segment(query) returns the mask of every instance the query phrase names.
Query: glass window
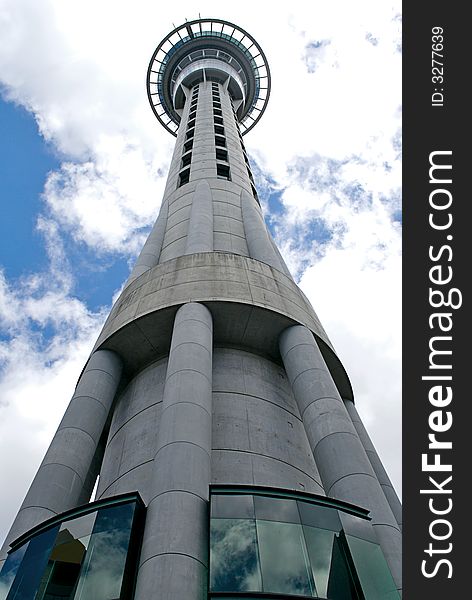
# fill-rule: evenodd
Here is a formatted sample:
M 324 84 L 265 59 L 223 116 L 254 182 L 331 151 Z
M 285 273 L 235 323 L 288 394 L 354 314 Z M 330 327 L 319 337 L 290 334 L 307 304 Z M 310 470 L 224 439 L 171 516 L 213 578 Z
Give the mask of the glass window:
M 263 496 L 255 496 L 254 500 L 256 519 L 296 523 L 300 523 L 300 517 L 299 515 L 296 501 L 292 499 L 278 498 Z
M 363 598 L 356 593 L 355 585 L 346 561 L 346 549 L 341 535 L 334 535 L 331 560 L 327 589 L 327 595 L 330 600 L 355 600 Z
M 228 153 L 225 149 L 217 147 L 216 150 L 216 159 L 228 162 Z
M 263 588 L 264 592 L 272 592 L 313 596 L 315 591 L 313 578 L 308 560 L 307 551 L 301 525 L 290 523 L 282 523 L 270 521 L 256 521 L 262 576 Z
M 191 152 L 186 154 L 182 157 L 181 165 L 181 168 L 188 166 L 191 162 L 192 154 Z
M 346 538 L 356 570 L 366 600 L 399 600 L 399 595 L 380 546 L 369 541 L 347 535 Z
M 138 503 L 134 500 L 122 504 L 106 505 L 77 517 L 62 521 L 35 535 L 21 547 L 9 554 L 0 574 L 0 600 L 117 600 L 133 586 L 134 562 L 137 552 L 138 533 L 133 526 Z
M 187 168 L 179 174 L 179 187 L 189 182 L 190 172 L 190 168 Z
M 329 598 L 333 600 L 349 600 L 357 598 L 354 594 L 353 586 L 350 581 L 349 573 L 344 555 L 338 547 L 338 537 L 335 532 L 325 529 L 321 529 L 305 526 L 303 528 L 312 572 L 318 597 L 321 598 Z
M 23 559 L 25 553 L 28 547 L 29 541 L 15 551 L 8 554 L 7 558 L 0 574 L 0 600 L 5 600 L 11 587 Z
M 227 591 L 262 591 L 261 576 L 257 550 L 255 521 L 247 519 L 211 519 L 210 544 L 210 582 L 211 590 L 220 592 Z
M 89 548 L 80 575 L 74 600 L 105 600 L 119 598 L 121 593 L 121 589 L 128 549 L 135 506 L 128 504 L 102 509 L 98 513 L 90 541 Z
M 306 525 L 339 532 L 341 529 L 341 522 L 337 510 L 328 507 L 316 505 L 307 502 L 297 501 L 298 506 L 302 523 Z
M 345 535 L 340 517 L 347 515 L 369 527 L 368 519 L 345 512 L 341 506 L 337 508 L 303 500 L 298 497 L 279 497 L 253 492 L 249 487 L 247 493 L 213 493 L 211 497 L 210 564 L 210 591 L 215 594 L 250 593 L 279 594 L 285 598 L 301 596 L 333 600 L 400 600 L 380 546 L 365 539 Z
M 30 600 L 34 598 L 39 586 L 48 562 L 48 558 L 58 532 L 59 526 L 47 530 L 31 539 L 25 552 L 21 564 L 18 569 L 7 598 L 9 600 L 13 599 L 18 600 Z
M 97 513 L 95 511 L 89 514 L 62 523 L 59 530 L 37 593 L 36 600 L 55 598 L 62 598 L 67 599 L 72 598 L 86 552 Z
M 211 518 L 245 518 L 254 519 L 254 504 L 252 495 L 213 495 L 211 503 Z
M 217 163 L 217 177 L 223 179 L 230 180 L 230 169 L 228 165 L 225 165 Z

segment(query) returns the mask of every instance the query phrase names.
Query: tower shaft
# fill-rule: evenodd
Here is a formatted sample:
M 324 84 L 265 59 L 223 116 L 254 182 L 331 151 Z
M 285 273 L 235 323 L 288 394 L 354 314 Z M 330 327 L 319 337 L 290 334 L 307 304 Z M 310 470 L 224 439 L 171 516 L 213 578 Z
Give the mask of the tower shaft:
M 353 406 L 352 390 L 346 374 L 315 312 L 292 278 L 264 222 L 238 121 L 245 101 L 243 75 L 225 70 L 223 77 L 212 62 L 190 86 L 195 70 L 183 64 L 174 89 L 174 109 L 178 104 L 180 123 L 160 213 L 123 290 L 113 307 L 84 370 L 72 400 L 5 543 L 4 554 L 10 543 L 46 521 L 89 501 L 93 482 L 99 477 L 96 498 L 100 506 L 137 492 L 147 508 L 134 597 L 138 600 L 157 598 L 203 600 L 209 592 L 233 591 L 294 593 L 305 597 L 356 598 L 357 588 L 368 598 L 380 599 L 367 590 L 356 560 L 356 543 L 379 544 L 396 584 L 400 589 L 400 538 L 398 500 Z M 333 534 L 330 575 L 319 575 L 313 564 L 305 586 L 289 591 L 287 582 L 278 584 L 264 562 L 264 530 L 276 517 L 267 517 L 260 506 L 272 497 L 298 507 L 298 517 L 279 517 L 280 523 L 309 527 L 302 512 L 312 503 L 339 513 L 338 535 Z M 228 497 L 240 507 L 251 497 L 244 526 L 256 528 L 261 563 L 246 582 L 221 583 L 218 573 L 218 534 L 210 533 L 208 502 L 212 501 L 212 532 L 244 518 L 239 507 L 233 514 Z M 352 552 L 351 570 L 359 569 L 349 585 L 338 573 L 346 552 Z M 215 565 L 209 571 L 209 540 Z M 310 554 L 308 533 L 303 548 Z M 251 545 L 242 553 L 249 557 Z

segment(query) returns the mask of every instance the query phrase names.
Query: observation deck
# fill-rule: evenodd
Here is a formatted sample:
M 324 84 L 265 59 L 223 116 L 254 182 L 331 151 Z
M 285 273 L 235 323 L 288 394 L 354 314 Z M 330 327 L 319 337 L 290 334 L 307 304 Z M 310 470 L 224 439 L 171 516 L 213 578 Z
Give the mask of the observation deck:
M 181 120 L 186 97 L 190 88 L 202 81 L 216 81 L 226 86 L 232 98 L 242 135 L 251 130 L 259 120 L 266 108 L 270 93 L 271 81 L 269 66 L 261 47 L 251 35 L 237 25 L 221 19 L 197 19 L 178 26 L 164 38 L 153 53 L 147 72 L 147 93 L 153 112 L 161 124 L 176 137 Z

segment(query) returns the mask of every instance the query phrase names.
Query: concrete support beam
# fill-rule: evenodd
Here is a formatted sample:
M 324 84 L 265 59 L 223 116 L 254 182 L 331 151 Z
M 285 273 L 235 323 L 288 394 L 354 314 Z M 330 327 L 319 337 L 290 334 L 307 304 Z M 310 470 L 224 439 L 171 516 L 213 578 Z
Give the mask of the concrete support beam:
M 375 473 L 384 493 L 392 511 L 399 526 L 402 531 L 402 506 L 385 469 L 369 436 L 365 427 L 361 420 L 354 404 L 351 400 L 343 399 L 345 405 Z
M 280 339 L 280 350 L 284 365 L 294 393 L 326 494 L 370 509 L 373 526 L 398 589 L 401 589 L 401 532 L 350 417 L 327 368 L 326 364 L 311 332 L 305 326 L 292 326 L 283 332 Z
M 213 252 L 213 205 L 211 187 L 206 179 L 198 181 L 193 195 L 185 254 L 190 254 L 202 252 Z
M 44 520 L 89 501 L 99 468 L 96 458 L 99 442 L 121 377 L 122 361 L 117 354 L 108 350 L 98 350 L 92 354 L 82 374 L 70 403 L 6 539 L 1 552 L 0 558 L 4 560 L 10 543 L 24 533 Z
M 145 243 L 129 277 L 125 287 L 141 275 L 158 264 L 160 256 L 165 233 L 167 224 L 168 208 L 168 203 L 165 199 L 162 203 L 158 218 L 155 223 L 151 232 Z
M 244 188 L 241 192 L 241 202 L 243 221 L 245 234 L 250 257 L 270 265 L 280 271 L 285 272 L 284 267 L 272 244 L 260 209 L 255 200 Z
M 182 306 L 176 314 L 167 370 L 157 448 L 153 468 L 154 476 L 152 497 L 148 508 L 135 596 L 136 600 L 159 598 L 163 600 L 205 600 L 207 595 L 208 549 L 208 500 L 210 475 L 212 370 L 212 317 L 207 308 L 197 303 L 189 303 Z

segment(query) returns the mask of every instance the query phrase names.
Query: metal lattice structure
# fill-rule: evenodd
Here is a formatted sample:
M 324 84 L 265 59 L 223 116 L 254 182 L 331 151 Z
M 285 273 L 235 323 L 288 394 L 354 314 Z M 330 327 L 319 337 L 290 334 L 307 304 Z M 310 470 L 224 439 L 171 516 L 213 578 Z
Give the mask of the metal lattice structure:
M 245 98 L 237 112 L 239 118 L 242 136 L 251 130 L 260 119 L 266 108 L 270 93 L 271 79 L 268 63 L 263 51 L 255 39 L 247 32 L 233 23 L 218 19 L 196 19 L 177 27 L 164 38 L 153 53 L 147 72 L 147 93 L 153 112 L 162 125 L 175 136 L 181 121 L 181 116 L 175 106 L 175 96 L 174 89 L 179 73 L 186 65 L 199 60 L 197 79 L 222 81 L 228 73 L 220 68 L 224 65 L 237 65 L 236 71 L 241 77 Z M 221 63 L 216 66 L 215 61 Z

